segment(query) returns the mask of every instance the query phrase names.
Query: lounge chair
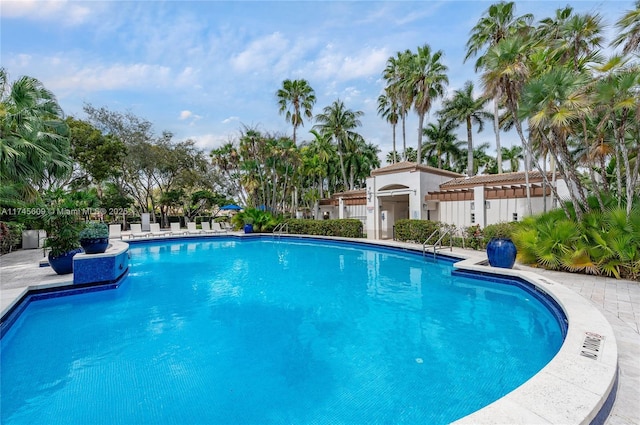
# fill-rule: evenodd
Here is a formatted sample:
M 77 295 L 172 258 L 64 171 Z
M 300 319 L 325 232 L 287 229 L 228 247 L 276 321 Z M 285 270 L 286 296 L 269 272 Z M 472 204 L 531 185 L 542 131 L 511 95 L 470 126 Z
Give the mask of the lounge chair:
M 170 234 L 173 235 L 182 235 L 186 234 L 186 231 L 185 230 L 180 228 L 180 223 L 178 222 L 171 222 L 170 225 Z
M 130 238 L 143 237 L 147 237 L 151 235 L 151 233 L 142 231 L 142 225 L 138 223 L 139 224 L 131 224 L 131 231 Z
M 206 234 L 216 233 L 216 231 L 212 229 L 209 222 L 205 221 L 204 220 L 201 224 L 202 228 L 202 232 Z
M 109 225 L 109 239 L 122 239 L 121 226 L 120 224 L 113 224 Z
M 202 231 L 196 228 L 196 223 L 194 222 L 191 222 L 187 223 L 187 233 L 190 234 L 198 234 L 202 233 Z
M 150 230 L 151 236 L 165 236 L 165 233 L 161 231 L 159 223 L 151 223 L 150 226 Z
M 226 233 L 227 231 L 226 229 L 222 229 L 221 224 L 218 222 L 212 222 L 211 225 L 213 230 L 217 233 Z

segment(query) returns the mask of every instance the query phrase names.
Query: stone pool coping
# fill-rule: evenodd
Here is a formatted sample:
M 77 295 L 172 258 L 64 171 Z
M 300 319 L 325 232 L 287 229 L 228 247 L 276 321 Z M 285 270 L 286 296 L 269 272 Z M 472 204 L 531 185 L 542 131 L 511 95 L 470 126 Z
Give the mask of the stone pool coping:
M 618 366 L 618 351 L 614 330 L 601 312 L 576 292 L 552 280 L 527 271 L 490 268 L 486 264 L 486 253 L 477 251 L 450 252 L 444 249 L 440 254 L 461 260 L 454 264 L 455 268 L 472 272 L 515 277 L 522 279 L 540 288 L 562 307 L 568 319 L 569 327 L 565 340 L 558 354 L 534 377 L 499 400 L 455 422 L 459 424 L 538 423 L 605 423 L 612 399 L 609 394 L 615 395 Z M 2 284 L 2 316 L 30 290 L 69 285 L 72 274 L 55 279 L 37 279 L 32 285 L 7 288 Z M 285 234 L 280 237 L 323 239 L 392 247 L 421 252 L 421 245 L 400 242 Z M 223 236 L 240 237 L 259 235 L 229 234 Z M 28 275 L 20 275 L 21 279 L 30 279 Z M 591 357 L 586 357 L 580 352 L 586 352 Z

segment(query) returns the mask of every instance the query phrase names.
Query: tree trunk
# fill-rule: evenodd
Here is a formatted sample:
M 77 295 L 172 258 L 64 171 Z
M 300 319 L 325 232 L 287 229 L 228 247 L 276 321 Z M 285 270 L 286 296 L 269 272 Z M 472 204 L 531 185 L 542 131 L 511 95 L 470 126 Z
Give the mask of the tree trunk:
M 473 150 L 472 129 L 471 116 L 467 116 L 466 119 L 467 132 L 468 142 L 468 161 L 467 172 L 469 177 L 472 177 L 474 174 L 474 165 Z
M 494 99 L 494 116 L 493 123 L 496 140 L 497 162 L 498 174 L 502 174 L 502 161 L 501 142 L 500 138 L 499 117 L 499 100 L 497 94 Z
M 403 153 L 402 158 L 405 162 L 407 160 L 406 145 L 406 124 L 405 117 L 403 114 L 402 119 L 402 125 L 403 145 Z
M 392 125 L 393 137 L 393 153 L 392 164 L 395 164 L 396 162 L 397 151 L 396 150 L 396 124 L 394 124 Z
M 417 156 L 417 164 L 421 164 L 422 160 L 422 133 L 423 131 L 424 113 L 419 113 L 418 132 Z
M 342 150 L 340 146 L 338 144 L 338 154 L 340 162 L 341 172 L 343 180 L 345 191 L 348 186 L 348 182 L 345 168 Z

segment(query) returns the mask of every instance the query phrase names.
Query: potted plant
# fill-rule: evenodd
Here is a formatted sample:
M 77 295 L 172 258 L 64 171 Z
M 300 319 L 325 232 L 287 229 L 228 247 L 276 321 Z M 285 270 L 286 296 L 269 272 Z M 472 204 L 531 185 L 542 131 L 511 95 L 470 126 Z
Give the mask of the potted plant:
M 487 226 L 484 230 L 485 237 L 490 239 L 486 247 L 487 256 L 489 263 L 492 267 L 507 268 L 512 268 L 515 263 L 517 252 L 516 246 L 510 238 L 514 224 L 513 223 L 498 223 L 494 225 Z
M 79 225 L 76 218 L 73 214 L 63 211 L 54 211 L 45 218 L 45 228 L 47 235 L 44 246 L 49 249 L 48 258 L 50 265 L 57 274 L 70 274 L 73 270 L 73 256 L 78 253 L 82 252 L 79 240 Z
M 81 228 L 80 218 L 77 207 L 70 194 L 65 192 L 61 189 L 57 189 L 46 192 L 43 196 L 43 212 L 39 217 L 42 227 L 46 231 L 47 237 L 44 244 L 45 248 L 49 249 L 48 258 L 50 265 L 57 274 L 67 274 L 73 272 L 73 256 L 78 253 L 82 252 L 79 240 L 79 232 Z
M 243 229 L 245 234 L 249 233 L 253 233 L 253 225 L 254 221 L 252 217 L 245 216 L 243 220 L 244 221 L 244 225 Z
M 109 230 L 106 224 L 102 222 L 88 222 L 79 234 L 80 243 L 87 254 L 93 254 L 105 252 L 109 244 Z

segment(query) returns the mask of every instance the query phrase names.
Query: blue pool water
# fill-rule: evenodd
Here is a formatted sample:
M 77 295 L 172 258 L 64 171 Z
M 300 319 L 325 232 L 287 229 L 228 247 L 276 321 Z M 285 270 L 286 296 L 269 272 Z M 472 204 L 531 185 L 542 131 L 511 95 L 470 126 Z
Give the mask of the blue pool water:
M 31 302 L 1 341 L 1 424 L 285 424 L 431 424 L 448 423 L 485 406 L 523 383 L 550 361 L 562 345 L 563 333 L 551 311 L 520 286 L 451 276 L 451 263 L 427 261 L 419 255 L 368 246 L 298 240 L 213 238 L 196 241 L 168 241 L 131 245 L 131 271 L 119 289 Z

